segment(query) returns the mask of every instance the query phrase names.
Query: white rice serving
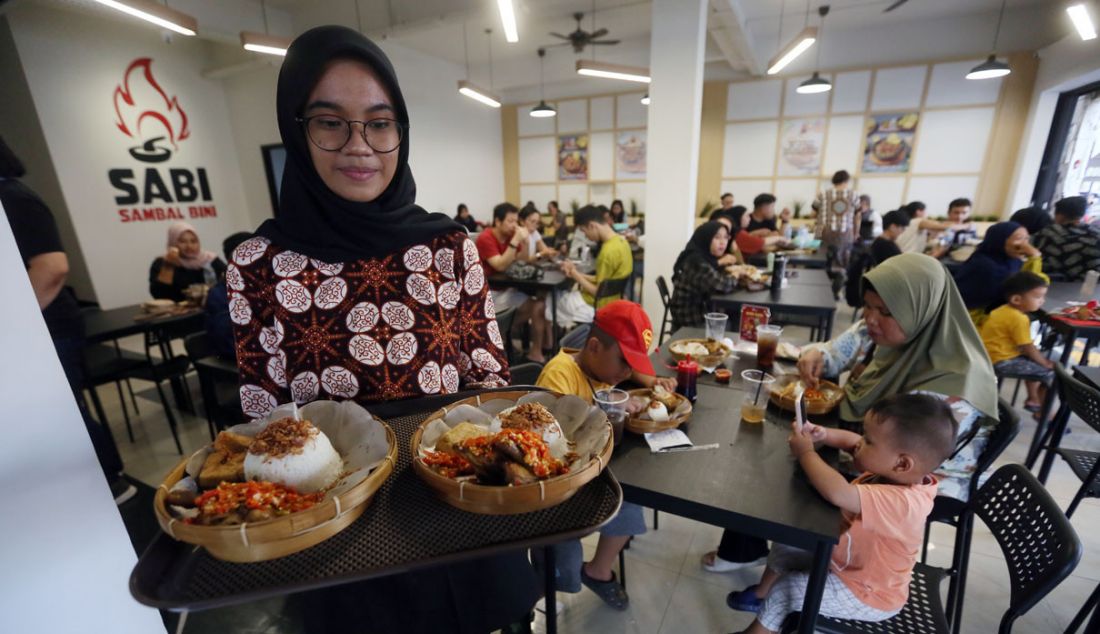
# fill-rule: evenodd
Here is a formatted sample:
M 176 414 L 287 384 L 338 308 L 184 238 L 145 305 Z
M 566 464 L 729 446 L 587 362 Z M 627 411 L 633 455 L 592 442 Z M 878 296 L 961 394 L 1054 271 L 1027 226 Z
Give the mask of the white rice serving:
M 343 460 L 326 435 L 318 429 L 314 428 L 315 432 L 307 438 L 298 453 L 287 453 L 278 457 L 263 453 L 256 454 L 249 451 L 245 458 L 244 465 L 245 477 L 249 480 L 274 482 L 291 487 L 302 493 L 312 493 L 325 488 L 337 480 L 343 470 Z

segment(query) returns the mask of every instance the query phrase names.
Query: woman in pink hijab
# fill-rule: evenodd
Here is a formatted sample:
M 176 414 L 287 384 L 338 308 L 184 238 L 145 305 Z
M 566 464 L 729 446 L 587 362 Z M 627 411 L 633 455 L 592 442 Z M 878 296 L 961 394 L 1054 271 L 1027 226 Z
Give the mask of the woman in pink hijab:
M 225 274 L 226 264 L 212 252 L 202 250 L 196 230 L 189 224 L 182 222 L 176 222 L 169 227 L 166 253 L 153 262 L 149 275 L 150 293 L 154 298 L 180 301 L 185 298 L 184 292 L 191 284 L 203 284 L 210 286 Z

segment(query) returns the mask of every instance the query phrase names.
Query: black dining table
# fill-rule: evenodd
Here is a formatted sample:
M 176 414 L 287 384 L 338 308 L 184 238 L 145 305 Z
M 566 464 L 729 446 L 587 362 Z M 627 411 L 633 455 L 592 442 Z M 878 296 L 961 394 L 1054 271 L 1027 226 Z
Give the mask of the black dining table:
M 758 291 L 738 290 L 728 294 L 711 296 L 711 304 L 716 311 L 729 314 L 732 328 L 740 328 L 740 311 L 743 305 L 754 305 L 768 307 L 771 312 L 771 323 L 785 323 L 785 318 L 807 316 L 816 320 L 816 327 L 812 326 L 817 332 L 817 340 L 826 341 L 831 337 L 836 307 L 836 303 L 831 286 L 822 284 L 788 282 L 786 287 L 774 292 L 769 289 Z M 797 325 L 805 325 L 799 321 Z
M 557 324 L 557 293 L 553 291 L 569 289 L 574 282 L 561 271 L 551 268 L 540 268 L 541 275 L 535 278 L 525 279 L 514 278 L 502 272 L 495 273 L 487 277 L 490 288 L 494 290 L 513 288 L 534 298 L 540 292 L 545 291 L 549 297 L 551 305 L 553 340 L 554 348 L 558 347 Z
M 826 252 L 825 246 L 821 245 L 815 250 L 808 253 L 803 250 L 787 251 L 781 250 L 773 252 L 778 256 L 782 255 L 786 257 L 788 266 L 818 269 L 825 269 L 827 265 Z M 747 257 L 745 262 L 758 266 L 764 266 L 767 262 L 767 253 L 761 252 Z
M 410 438 L 423 420 L 443 406 L 478 394 L 488 401 L 492 392 L 516 390 L 508 387 L 368 405 L 369 412 L 388 423 L 396 435 L 398 458 L 393 471 L 355 522 L 329 539 L 294 554 L 267 561 L 251 563 L 232 563 L 212 558 L 204 549 L 174 540 L 161 531 L 133 567 L 129 584 L 131 595 L 144 605 L 175 611 L 204 610 L 413 571 L 531 548 L 544 547 L 548 606 L 554 606 L 554 543 L 587 535 L 606 523 L 618 512 L 622 498 L 620 486 L 608 468 L 563 503 L 539 511 L 510 515 L 485 515 L 458 510 L 439 499 L 411 468 Z M 546 631 L 556 632 L 555 610 L 546 611 Z
M 839 538 L 841 518 L 838 508 L 825 501 L 811 485 L 790 452 L 787 440 L 792 415 L 770 404 L 763 424 L 741 422 L 739 414 L 743 393 L 738 379 L 729 386 L 700 381 L 691 420 L 680 427 L 696 446 L 717 443 L 718 448 L 654 455 L 641 435 L 627 433 L 609 463 L 622 488 L 625 501 L 807 550 L 813 554 L 813 564 L 798 631 L 807 634 L 813 631 L 825 583 L 830 555 Z M 823 456 L 834 465 L 837 457 L 835 450 L 824 450 Z M 665 363 L 659 351 L 652 356 L 655 366 Z M 674 339 L 697 334 L 686 329 L 675 334 Z
M 1061 282 L 1052 282 L 1048 288 L 1046 302 L 1047 313 L 1050 319 L 1058 319 L 1061 330 L 1069 333 L 1060 361 L 1064 365 L 1068 365 L 1074 344 L 1078 338 L 1086 338 L 1086 345 L 1081 357 L 1081 364 L 1087 365 L 1090 351 L 1100 337 L 1100 321 L 1085 323 L 1057 318 L 1058 313 L 1071 302 L 1084 302 L 1100 298 L 1100 292 L 1094 292 L 1089 296 L 1082 296 L 1080 292 L 1083 283 L 1079 281 L 1065 281 Z

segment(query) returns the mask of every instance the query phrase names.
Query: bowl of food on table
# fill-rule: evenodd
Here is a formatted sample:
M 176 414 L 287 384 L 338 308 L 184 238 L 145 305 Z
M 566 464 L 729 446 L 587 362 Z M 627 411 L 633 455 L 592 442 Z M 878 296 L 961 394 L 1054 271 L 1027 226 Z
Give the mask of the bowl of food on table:
M 771 273 L 763 271 L 755 266 L 746 264 L 736 264 L 726 267 L 727 274 L 737 279 L 739 287 L 750 291 L 758 291 L 766 289 L 770 283 Z
M 674 341 L 669 344 L 669 353 L 678 361 L 684 360 L 690 357 L 702 366 L 711 367 L 721 364 L 734 350 L 724 341 L 701 338 L 689 338 Z
M 517 390 L 483 394 L 456 402 L 430 415 L 413 434 L 410 443 L 414 472 L 446 503 L 469 512 L 500 515 L 529 512 L 551 507 L 567 500 L 605 468 L 613 450 L 612 430 L 604 411 L 578 397 L 550 392 Z
M 204 547 L 212 556 L 226 561 L 255 562 L 293 554 L 331 537 L 357 519 L 393 469 L 397 454 L 396 437 L 390 428 L 354 402 L 316 401 L 299 408 L 293 404 L 277 407 L 265 419 L 234 426 L 220 432 L 214 441 L 181 462 L 160 485 L 154 499 L 154 510 L 160 527 L 174 539 Z
M 829 381 L 819 380 L 817 388 L 808 388 L 797 374 L 785 374 L 778 377 L 772 386 L 770 399 L 777 407 L 794 413 L 796 404 L 795 399 L 799 389 L 803 390 L 802 396 L 806 406 L 806 414 L 820 415 L 830 413 L 840 402 L 844 396 L 844 390 L 836 384 Z
M 639 434 L 657 432 L 676 428 L 690 420 L 692 413 L 692 404 L 688 399 L 677 393 L 668 391 L 659 384 L 651 388 L 641 388 L 628 391 L 630 398 L 628 405 L 629 414 L 625 426 L 626 430 Z

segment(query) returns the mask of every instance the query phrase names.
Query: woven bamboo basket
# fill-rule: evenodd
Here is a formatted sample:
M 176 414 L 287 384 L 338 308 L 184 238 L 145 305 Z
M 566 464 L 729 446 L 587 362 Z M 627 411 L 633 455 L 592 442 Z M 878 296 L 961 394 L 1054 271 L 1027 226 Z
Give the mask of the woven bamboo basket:
M 820 415 L 831 412 L 840 402 L 844 397 L 844 390 L 835 383 L 821 380 L 818 388 L 826 397 L 822 400 L 805 399 L 807 414 Z M 793 412 L 795 411 L 795 404 L 794 399 L 781 393 L 787 386 L 799 380 L 799 375 L 790 374 L 780 376 L 772 388 L 769 399 L 776 405 L 782 409 Z
M 679 361 L 686 359 L 688 355 L 681 350 L 683 346 L 690 343 L 697 343 L 707 347 L 709 355 L 699 356 L 692 355 L 693 360 L 705 367 L 711 367 L 716 366 L 726 359 L 730 355 L 732 351 L 720 342 L 711 339 L 695 338 L 675 340 L 669 344 L 669 352 L 673 358 Z
M 676 428 L 690 420 L 692 413 L 692 407 L 689 401 L 685 411 L 673 416 L 670 412 L 669 420 L 658 422 L 651 419 L 638 416 L 629 416 L 625 424 L 625 430 L 639 434 L 658 432 Z M 652 391 L 646 387 L 628 391 L 631 396 L 648 396 Z M 674 392 L 673 396 L 677 399 L 677 409 L 688 399 Z
M 188 459 L 183 460 L 166 478 L 159 487 L 154 497 L 154 509 L 160 527 L 174 539 L 204 547 L 214 558 L 234 562 L 256 562 L 282 557 L 308 548 L 334 535 L 354 522 L 365 510 L 374 495 L 392 472 L 397 458 L 397 445 L 395 433 L 383 421 L 378 421 L 385 428 L 388 450 L 382 462 L 364 479 L 339 495 L 329 494 L 324 501 L 305 510 L 260 522 L 226 526 L 205 526 L 186 523 L 173 517 L 169 512 L 165 500 L 169 489 L 184 477 Z
M 597 476 L 608 465 L 614 446 L 609 422 L 606 442 L 599 453 L 588 462 L 567 474 L 530 484 L 518 486 L 493 486 L 455 480 L 439 474 L 427 467 L 419 457 L 422 438 L 426 427 L 434 421 L 443 418 L 447 412 L 460 405 L 480 406 L 484 402 L 500 399 L 513 401 L 531 392 L 522 390 L 489 393 L 484 401 L 478 396 L 458 401 L 432 415 L 423 422 L 410 439 L 410 450 L 413 457 L 412 466 L 417 475 L 445 502 L 462 510 L 479 514 L 498 515 L 517 514 L 541 510 L 561 503 L 567 500 L 582 487 Z

